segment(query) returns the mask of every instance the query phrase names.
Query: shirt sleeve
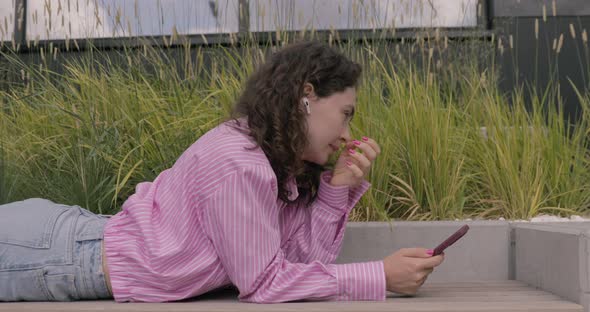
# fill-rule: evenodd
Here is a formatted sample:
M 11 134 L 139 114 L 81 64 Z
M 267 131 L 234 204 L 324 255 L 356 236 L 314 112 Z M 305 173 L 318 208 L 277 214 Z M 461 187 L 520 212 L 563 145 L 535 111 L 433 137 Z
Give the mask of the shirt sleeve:
M 382 261 L 336 265 L 323 263 L 317 260 L 309 263 L 289 262 L 280 247 L 281 238 L 280 233 L 276 181 L 271 168 L 259 166 L 244 168 L 228 175 L 221 186 L 206 199 L 202 219 L 207 233 L 229 278 L 239 291 L 239 299 L 243 302 L 272 303 L 299 300 L 385 300 L 385 279 Z
M 359 186 L 352 188 L 345 186 L 333 186 L 329 184 L 331 177 L 331 172 L 327 171 L 321 175 L 317 198 L 310 207 L 301 210 L 303 222 L 289 240 L 284 248 L 288 260 L 306 263 L 317 260 L 326 263 L 333 263 L 339 255 L 348 218 L 351 211 L 371 184 L 364 180 Z

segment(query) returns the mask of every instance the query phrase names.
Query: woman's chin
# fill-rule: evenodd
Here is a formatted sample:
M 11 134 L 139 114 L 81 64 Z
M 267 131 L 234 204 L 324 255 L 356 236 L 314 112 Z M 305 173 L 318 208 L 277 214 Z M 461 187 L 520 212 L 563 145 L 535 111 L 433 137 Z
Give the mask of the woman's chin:
M 313 163 L 317 165 L 319 165 L 323 166 L 327 164 L 328 162 L 328 160 L 326 159 L 322 160 L 318 160 L 310 161 Z
M 306 161 L 319 165 L 323 165 L 322 166 L 327 164 L 329 160 L 329 155 L 325 156 L 317 156 L 312 158 Z
M 309 156 L 303 158 L 303 160 L 319 165 L 323 166 L 331 162 L 336 160 L 336 157 L 338 153 L 336 152 L 328 151 L 330 152 L 318 153 L 312 156 L 307 155 Z

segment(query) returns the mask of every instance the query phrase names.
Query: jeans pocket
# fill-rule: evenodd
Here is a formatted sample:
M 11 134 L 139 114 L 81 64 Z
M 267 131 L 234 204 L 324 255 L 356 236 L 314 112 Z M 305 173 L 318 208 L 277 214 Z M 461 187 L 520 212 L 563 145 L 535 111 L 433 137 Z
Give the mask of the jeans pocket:
M 43 269 L 36 269 L 34 270 L 26 270 L 6 271 L 0 272 L 0 301 L 44 301 L 53 300 L 52 296 L 49 293 L 45 282 Z
M 51 246 L 51 240 L 57 219 L 63 213 L 69 209 L 69 206 L 60 205 L 44 199 L 35 198 L 22 201 L 0 205 L 0 215 L 3 215 L 0 219 L 0 243 L 4 243 L 24 247 L 39 249 L 49 249 Z
M 60 205 L 44 199 L 30 199 L 23 201 L 0 205 L 0 272 L 4 271 L 25 270 L 39 269 L 49 265 L 65 265 L 73 263 L 72 247 L 73 243 L 73 228 L 80 213 L 78 209 L 74 209 L 70 206 Z
M 45 274 L 44 278 L 49 295 L 49 300 L 54 301 L 72 301 L 79 300 L 79 295 L 75 283 L 75 274 L 61 274 L 53 275 Z

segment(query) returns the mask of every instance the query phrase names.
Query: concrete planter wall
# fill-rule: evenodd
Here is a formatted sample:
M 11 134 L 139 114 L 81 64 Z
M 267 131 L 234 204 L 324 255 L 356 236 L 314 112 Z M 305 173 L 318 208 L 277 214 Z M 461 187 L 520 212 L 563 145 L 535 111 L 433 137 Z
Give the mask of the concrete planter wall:
M 433 248 L 448 236 L 465 224 L 470 226 L 469 232 L 460 240 L 445 251 L 445 262 L 434 271 L 427 281 L 477 281 L 518 280 L 584 306 L 585 311 L 590 311 L 590 257 L 590 222 L 527 223 L 500 221 L 439 221 L 435 222 L 352 222 L 347 225 L 342 249 L 336 263 L 346 263 L 381 259 L 400 248 L 413 247 Z

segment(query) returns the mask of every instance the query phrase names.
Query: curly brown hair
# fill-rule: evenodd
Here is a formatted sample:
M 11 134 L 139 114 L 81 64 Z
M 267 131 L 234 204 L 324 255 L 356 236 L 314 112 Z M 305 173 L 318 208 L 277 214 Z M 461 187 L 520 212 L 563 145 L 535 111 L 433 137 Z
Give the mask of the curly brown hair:
M 279 198 L 287 203 L 302 204 L 308 206 L 315 200 L 320 181 L 320 174 L 326 167 L 302 160 L 303 151 L 308 144 L 307 125 L 304 112 L 300 103 L 304 93 L 304 84 L 308 83 L 313 86 L 315 94 L 319 97 L 326 97 L 350 87 L 356 87 L 361 73 L 361 66 L 333 48 L 323 43 L 315 41 L 303 41 L 288 45 L 276 52 L 249 77 L 244 89 L 232 111 L 231 116 L 238 125 L 240 117 L 247 117 L 249 134 L 265 153 L 272 167 L 277 179 Z M 288 200 L 290 193 L 286 188 L 286 182 L 291 177 L 296 178 L 299 197 L 293 201 Z

